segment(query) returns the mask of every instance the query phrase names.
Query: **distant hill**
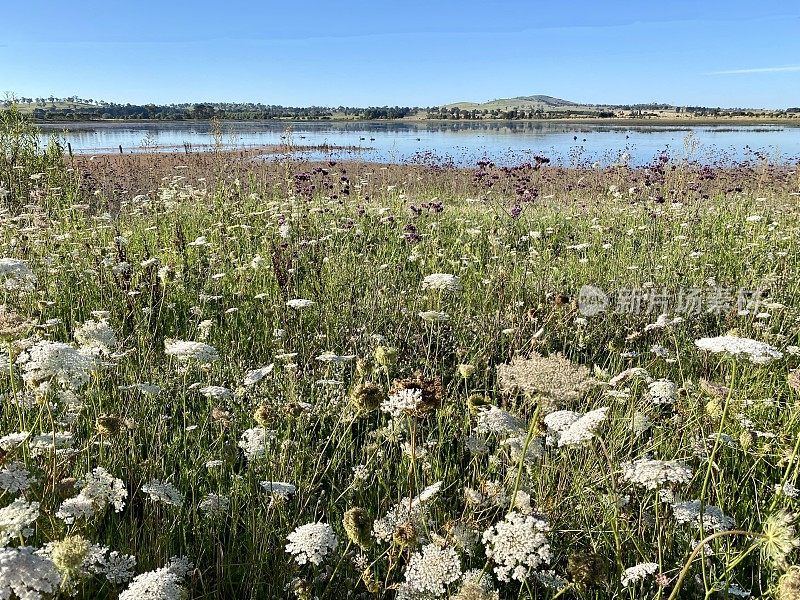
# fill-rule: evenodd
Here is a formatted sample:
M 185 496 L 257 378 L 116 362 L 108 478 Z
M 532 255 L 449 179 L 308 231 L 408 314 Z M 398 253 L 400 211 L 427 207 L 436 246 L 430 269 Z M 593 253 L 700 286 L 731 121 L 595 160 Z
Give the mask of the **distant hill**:
M 575 102 L 546 95 L 533 95 L 502 99 L 497 99 L 482 103 L 468 102 L 459 102 L 446 105 L 446 108 L 458 108 L 464 110 L 510 110 L 514 109 L 521 110 L 557 110 L 561 108 L 578 108 L 586 106 Z

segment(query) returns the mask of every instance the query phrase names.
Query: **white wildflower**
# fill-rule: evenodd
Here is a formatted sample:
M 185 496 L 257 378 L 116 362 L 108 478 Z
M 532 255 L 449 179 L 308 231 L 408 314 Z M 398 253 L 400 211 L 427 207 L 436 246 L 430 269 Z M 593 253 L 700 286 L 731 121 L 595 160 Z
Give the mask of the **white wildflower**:
M 493 405 L 486 407 L 480 407 L 476 414 L 477 423 L 476 428 L 476 433 L 487 434 L 491 433 L 503 437 L 524 434 L 525 430 L 521 421 L 510 413 L 498 407 Z
M 167 482 L 162 482 L 156 479 L 154 479 L 142 486 L 142 492 L 146 493 L 151 500 L 162 502 L 166 504 L 178 507 L 182 505 L 184 498 L 183 494 L 172 484 Z
M 134 574 L 134 569 L 136 565 L 136 557 L 115 551 L 107 551 L 94 558 L 94 564 L 90 569 L 94 572 L 105 575 L 106 579 L 110 582 L 116 584 L 125 583 L 131 580 Z
M 678 316 L 670 320 L 667 314 L 660 314 L 655 322 L 645 326 L 644 331 L 646 332 L 650 331 L 654 329 L 661 329 L 673 325 L 678 324 L 684 321 L 683 317 Z
M 434 273 L 423 278 L 423 289 L 429 289 L 452 292 L 457 292 L 461 290 L 461 282 L 458 276 L 442 273 Z
M 11 258 L 0 258 L 0 280 L 5 289 L 10 290 L 15 290 L 19 289 L 28 290 L 32 290 L 37 280 L 35 275 L 28 266 L 26 262 L 22 260 Z
M 215 348 L 207 344 L 200 342 L 187 341 L 168 339 L 165 342 L 165 353 L 169 356 L 174 356 L 179 362 L 186 363 L 191 361 L 196 362 L 202 365 L 209 364 L 219 359 L 219 354 Z
M 424 321 L 431 322 L 438 322 L 449 321 L 450 318 L 448 314 L 443 312 L 430 310 L 432 311 L 424 311 L 419 313 L 419 315 Z
M 656 563 L 641 563 L 632 567 L 626 568 L 621 579 L 622 587 L 627 587 L 631 584 L 639 582 L 645 579 L 646 577 L 655 573 L 659 570 L 659 565 Z
M 702 519 L 704 530 L 723 531 L 731 529 L 735 523 L 733 519 L 725 515 L 717 506 L 705 505 L 703 510 Z M 693 523 L 699 526 L 701 518 L 700 508 L 701 504 L 700 500 L 677 502 L 672 504 L 673 514 L 677 522 L 682 524 L 689 523 Z
M 271 493 L 273 497 L 279 497 L 277 498 L 287 499 L 296 493 L 296 486 L 290 483 L 275 481 L 261 481 L 260 484 L 266 491 Z
M 720 353 L 724 352 L 736 356 L 746 356 L 752 363 L 759 364 L 765 364 L 783 356 L 778 350 L 766 343 L 747 338 L 743 338 L 734 336 L 717 336 L 719 337 L 703 338 L 695 340 L 695 344 L 698 348 L 715 353 Z
M 784 495 L 791 498 L 796 498 L 800 492 L 796 486 L 792 483 L 788 481 L 782 485 L 780 484 L 775 484 L 774 488 L 776 494 L 780 495 Z
M 27 490 L 30 486 L 33 479 L 29 471 L 25 469 L 23 464 L 18 462 L 12 462 L 4 468 L 0 469 L 0 490 L 14 494 Z
M 33 533 L 31 526 L 39 516 L 39 502 L 29 502 L 23 499 L 15 499 L 12 503 L 0 509 L 0 546 L 4 546 L 14 539 L 22 537 L 27 537 Z
M 666 379 L 659 379 L 648 383 L 648 395 L 650 400 L 655 404 L 663 405 L 674 404 L 677 394 L 677 388 L 676 384 Z
M 644 458 L 622 464 L 622 480 L 653 490 L 657 489 L 665 483 L 688 483 L 692 476 L 692 470 L 677 461 L 665 461 Z
M 206 495 L 201 501 L 198 506 L 198 509 L 210 516 L 217 516 L 226 513 L 228 510 L 231 502 L 227 496 L 212 493 Z
M 71 449 L 74 442 L 74 437 L 72 433 L 63 431 L 61 432 L 49 432 L 30 437 L 28 443 L 32 456 L 40 456 L 54 451 L 58 452 L 64 450 Z
M 124 507 L 128 493 L 122 480 L 115 477 L 101 467 L 96 467 L 84 480 L 77 483 L 75 487 L 80 487 L 79 493 L 76 497 L 65 500 L 55 515 L 71 525 L 77 518 L 89 518 L 102 511 L 110 504 L 114 507 L 115 512 L 120 512 Z
M 238 444 L 243 451 L 248 461 L 252 461 L 258 458 L 266 457 L 267 443 L 275 439 L 275 431 L 266 429 L 262 427 L 256 427 L 244 431 Z
M 373 535 L 378 541 L 387 542 L 391 540 L 394 532 L 398 526 L 411 522 L 419 525 L 425 515 L 426 503 L 436 495 L 441 490 L 442 480 L 425 488 L 415 498 L 405 498 L 388 510 L 384 517 L 375 520 L 373 524 Z
M 213 386 L 206 386 L 198 389 L 199 393 L 207 398 L 215 400 L 224 400 L 228 399 L 232 396 L 232 392 L 227 388 L 220 386 Z
M 496 565 L 494 570 L 500 581 L 509 581 L 513 579 L 521 582 L 525 580 L 542 565 L 551 561 L 550 548 L 546 533 L 550 530 L 547 521 L 531 516 L 525 516 L 512 511 L 501 521 L 484 532 L 482 537 L 487 557 L 492 559 Z
M 30 433 L 26 431 L 20 432 L 13 432 L 0 437 L 0 450 L 9 451 L 14 449 L 30 437 Z
M 91 375 L 98 368 L 94 359 L 89 353 L 78 350 L 67 344 L 59 342 L 39 341 L 18 357 L 17 364 L 21 367 L 23 380 L 29 385 L 33 387 L 41 386 L 48 383 L 55 383 L 67 389 L 78 390 L 88 383 Z
M 297 310 L 307 308 L 312 306 L 316 303 L 311 300 L 297 298 L 299 299 L 291 299 L 286 302 L 286 305 L 289 307 Z
M 182 559 L 173 558 L 167 566 L 136 576 L 126 590 L 119 595 L 119 600 L 181 600 L 187 596 L 187 590 L 181 585 L 193 565 Z
M 21 600 L 43 600 L 57 594 L 61 581 L 61 575 L 53 562 L 50 558 L 35 554 L 35 548 L 26 546 L 17 548 L 0 548 L 0 598 L 5 599 L 15 597 Z
M 288 536 L 288 542 L 285 548 L 286 552 L 292 554 L 298 565 L 309 563 L 319 566 L 327 554 L 338 547 L 338 540 L 331 526 L 325 523 L 309 523 L 298 527 Z
M 77 343 L 83 348 L 94 354 L 109 355 L 117 346 L 118 342 L 115 332 L 107 322 L 103 320 L 96 321 L 92 320 L 88 320 L 75 330 L 74 337 Z
M 594 436 L 595 429 L 606 419 L 608 407 L 603 407 L 598 409 L 588 412 L 576 420 L 558 434 L 558 446 L 561 447 L 575 445 L 579 445 L 591 440 Z
M 397 418 L 405 414 L 413 414 L 420 408 L 422 401 L 422 390 L 415 388 L 404 388 L 395 393 L 390 396 L 380 404 L 380 410 L 390 414 L 393 418 Z
M 316 357 L 316 361 L 317 360 L 324 363 L 328 363 L 339 364 L 351 361 L 355 359 L 355 355 L 336 355 L 335 353 L 328 351 Z
M 274 364 L 269 364 L 269 365 L 248 371 L 245 375 L 244 380 L 244 386 L 251 386 L 256 384 L 273 371 L 274 367 Z
M 460 560 L 455 550 L 449 547 L 441 548 L 435 544 L 427 544 L 419 551 L 412 554 L 405 572 L 405 578 L 408 585 L 416 592 L 432 594 L 437 597 L 444 595 L 446 591 L 446 586 L 458 580 L 461 575 L 461 569 Z

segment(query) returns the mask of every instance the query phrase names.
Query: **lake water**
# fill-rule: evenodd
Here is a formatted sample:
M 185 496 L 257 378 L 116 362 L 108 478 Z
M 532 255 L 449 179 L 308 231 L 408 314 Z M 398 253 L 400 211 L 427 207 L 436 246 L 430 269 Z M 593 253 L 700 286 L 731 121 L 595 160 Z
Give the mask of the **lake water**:
M 792 163 L 800 161 L 800 127 L 781 125 L 623 125 L 504 121 L 494 122 L 222 122 L 222 142 L 227 148 L 275 145 L 290 141 L 296 146 L 331 146 L 352 148 L 346 151 L 302 153 L 312 159 L 358 159 L 382 162 L 443 162 L 469 166 L 484 158 L 507 165 L 530 161 L 536 155 L 547 157 L 555 164 L 573 165 L 594 163 L 610 164 L 624 160 L 636 165 L 649 163 L 665 151 L 675 160 L 691 159 L 709 163 L 724 163 L 765 160 Z M 206 150 L 215 143 L 209 122 L 163 123 L 89 123 L 62 125 L 41 125 L 44 133 L 59 133 L 77 154 L 118 151 L 120 144 L 124 152 Z

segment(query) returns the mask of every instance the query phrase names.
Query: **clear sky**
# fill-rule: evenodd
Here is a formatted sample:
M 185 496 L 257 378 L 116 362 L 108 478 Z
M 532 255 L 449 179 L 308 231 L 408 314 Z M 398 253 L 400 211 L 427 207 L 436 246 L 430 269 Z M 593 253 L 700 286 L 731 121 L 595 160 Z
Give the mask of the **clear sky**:
M 610 1 L 470 0 L 338 1 L 206 0 L 8 0 L 0 13 L 0 91 L 23 96 L 71 96 L 127 102 L 249 101 L 288 105 L 435 105 L 464 100 L 479 101 L 541 93 L 587 103 L 665 102 L 674 104 L 731 107 L 784 107 L 800 105 L 800 3 L 796 0 L 714 0 Z

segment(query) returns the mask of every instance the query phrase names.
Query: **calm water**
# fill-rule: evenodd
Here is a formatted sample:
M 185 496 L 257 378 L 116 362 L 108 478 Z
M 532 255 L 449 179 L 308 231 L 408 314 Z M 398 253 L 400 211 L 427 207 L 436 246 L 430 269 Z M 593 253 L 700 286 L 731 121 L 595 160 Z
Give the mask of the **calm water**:
M 303 153 L 310 158 L 347 158 L 386 162 L 451 162 L 457 165 L 474 165 L 477 160 L 487 158 L 499 164 L 514 164 L 527 161 L 537 154 L 559 164 L 615 163 L 627 157 L 632 164 L 646 164 L 665 151 L 675 160 L 687 158 L 708 162 L 735 162 L 767 159 L 771 162 L 796 162 L 800 160 L 800 127 L 777 125 L 736 126 L 726 125 L 677 126 L 673 125 L 584 125 L 557 123 L 503 122 L 453 123 L 343 122 L 223 122 L 223 142 L 227 148 L 284 144 L 290 126 L 289 138 L 295 146 L 333 146 L 354 148 L 349 151 Z M 44 132 L 60 132 L 66 142 L 70 142 L 74 152 L 85 153 L 116 151 L 121 144 L 124 152 L 184 150 L 187 146 L 196 152 L 207 148 L 215 142 L 208 123 L 77 123 L 68 125 L 69 131 L 63 132 L 65 125 L 42 125 Z

